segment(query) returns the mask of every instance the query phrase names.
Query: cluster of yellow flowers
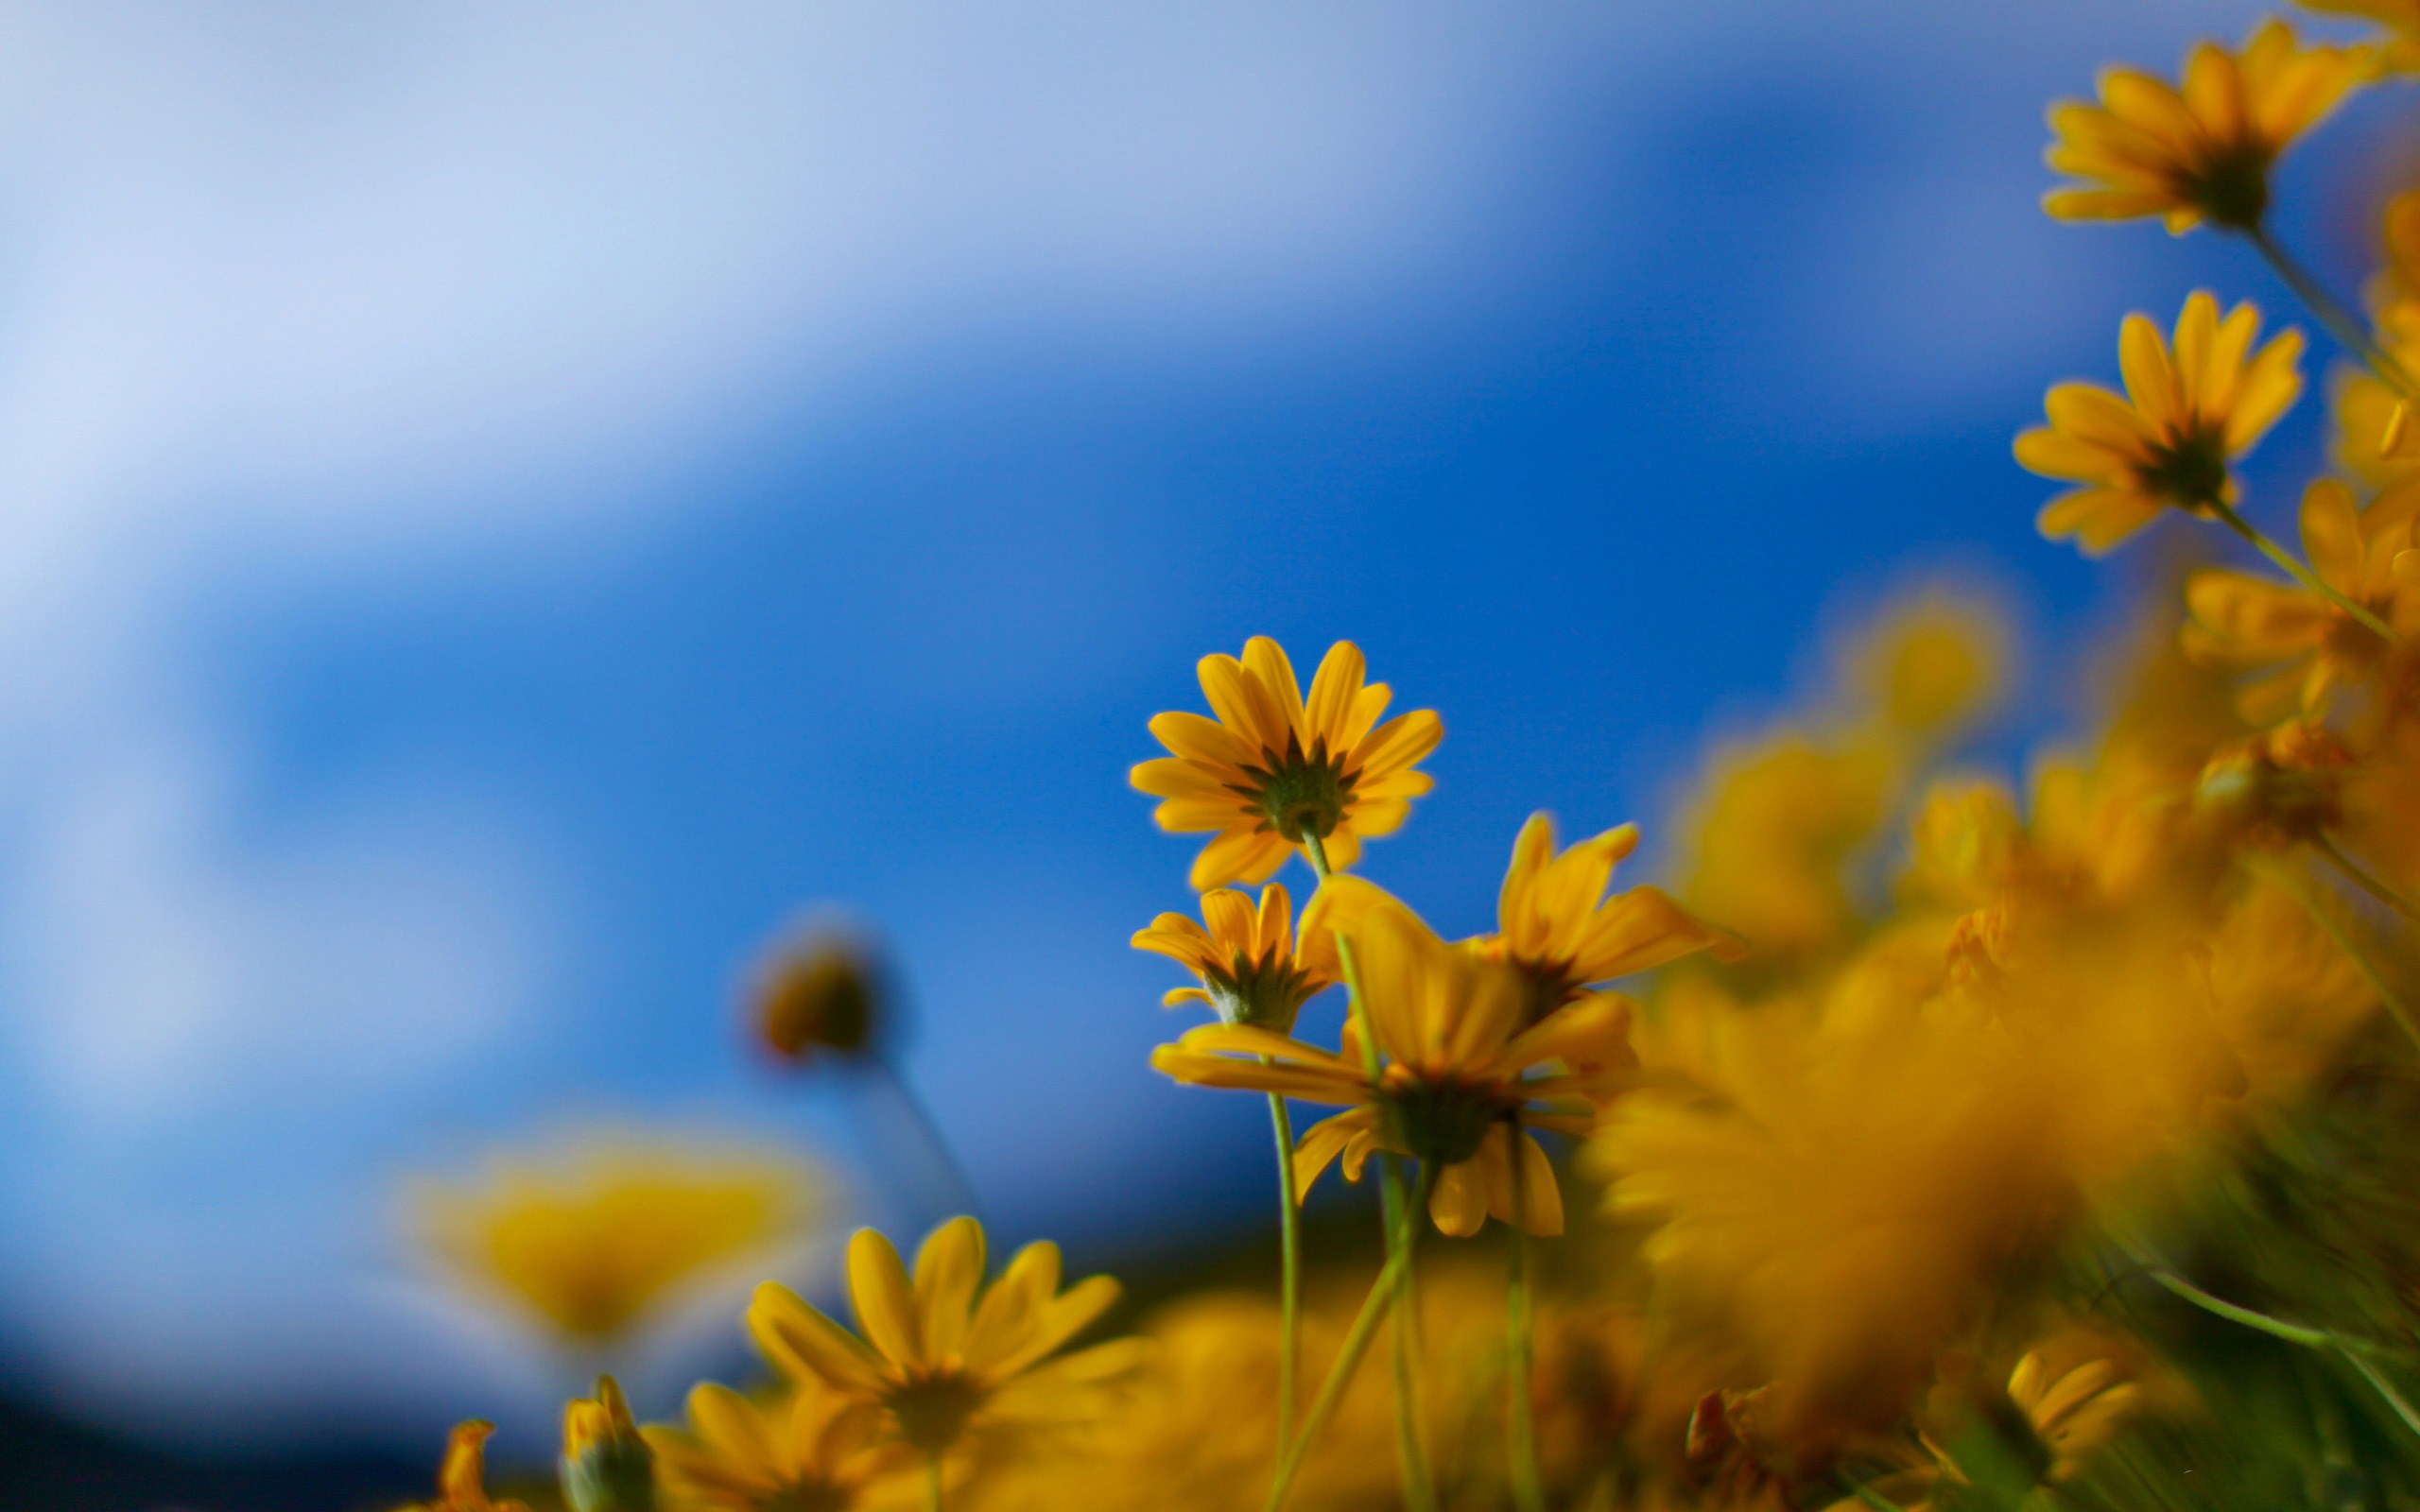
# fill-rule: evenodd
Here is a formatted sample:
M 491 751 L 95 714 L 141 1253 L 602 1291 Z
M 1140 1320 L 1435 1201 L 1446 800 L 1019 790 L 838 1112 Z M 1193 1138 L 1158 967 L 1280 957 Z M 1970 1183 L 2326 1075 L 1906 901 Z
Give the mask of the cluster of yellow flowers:
M 1162 713 L 1150 727 L 1169 753 L 1132 771 L 1167 831 L 1209 833 L 1190 870 L 1200 914 L 1167 912 L 1132 938 L 1190 974 L 1167 1001 L 1210 1013 L 1150 1061 L 1177 1082 L 1264 1094 L 1278 1154 L 1279 1286 L 1182 1296 L 1115 1341 L 1066 1349 L 1117 1297 L 1105 1277 L 1063 1289 L 1056 1248 L 1030 1246 L 987 1284 L 982 1230 L 959 1217 L 926 1239 L 912 1270 L 871 1229 L 848 1246 L 854 1332 L 768 1283 L 746 1314 L 776 1385 L 752 1394 L 699 1385 L 683 1426 L 637 1427 L 612 1379 L 567 1411 L 560 1492 L 576 1512 L 838 1512 L 851 1508 L 1894 1508 L 2420 1506 L 2420 1039 L 2411 932 L 2420 887 L 2420 196 L 2392 203 L 2366 316 L 2336 301 L 2272 234 L 2270 180 L 2282 151 L 2354 91 L 2420 67 L 2420 3 L 2342 0 L 2377 36 L 2317 46 L 2273 19 L 2238 48 L 2195 47 L 2177 83 L 2118 68 L 2092 103 L 2054 109 L 2052 215 L 2215 227 L 2263 256 L 2355 364 L 2335 387 L 2336 467 L 2303 494 L 2298 553 L 2258 530 L 2233 468 L 2301 395 L 2303 338 L 2197 292 L 2169 331 L 2136 314 L 2118 332 L 2123 390 L 2059 384 L 2017 460 L 2079 487 L 2043 510 L 2042 533 L 2102 553 L 2172 513 L 2219 525 L 2267 565 L 2199 569 L 2117 662 L 2109 715 L 2087 747 L 2042 757 L 2023 793 L 1950 765 L 1999 682 L 2006 636 L 1970 594 L 1916 597 L 1869 626 L 1818 713 L 1720 752 L 1680 821 L 1675 892 L 1612 885 L 1640 837 L 1629 824 L 1561 849 L 1545 814 L 1513 837 L 1494 933 L 1453 941 L 1355 868 L 1365 843 L 1405 824 L 1443 727 L 1430 710 L 1396 714 L 1352 644 L 1331 647 L 1305 690 L 1270 639 L 1199 663 L 1208 713 Z M 455 1250 L 592 1280 L 556 1322 L 596 1332 L 719 1246 L 711 1232 L 623 1274 L 525 1257 L 561 1233 L 455 1224 Z M 769 992 L 765 1035 L 785 1056 L 863 1047 L 871 1014 L 860 975 L 824 961 Z M 1306 1253 L 1303 1197 L 1337 1163 L 1353 1182 L 1375 1172 L 1380 1263 Z M 479 1422 L 458 1429 L 432 1509 L 485 1510 Z M 1301 1033 L 1305 1005 L 1339 988 L 1346 1010 L 1333 1045 Z M 1314 888 L 1299 918 L 1278 872 L 1300 858 Z M 1297 1134 L 1294 1103 L 1336 1110 Z

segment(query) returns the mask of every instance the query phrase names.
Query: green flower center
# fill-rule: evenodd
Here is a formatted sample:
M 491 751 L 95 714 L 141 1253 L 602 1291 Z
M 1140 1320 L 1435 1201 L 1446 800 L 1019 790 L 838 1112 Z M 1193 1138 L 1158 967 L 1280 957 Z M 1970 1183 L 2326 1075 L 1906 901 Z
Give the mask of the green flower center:
M 1227 971 L 1206 972 L 1203 985 L 1221 1022 L 1290 1033 L 1303 1004 L 1314 993 L 1315 984 L 1292 967 L 1286 955 L 1275 954 L 1257 961 L 1236 951 Z
M 2198 173 L 2185 180 L 2183 195 L 2211 221 L 2223 227 L 2248 232 L 2257 226 L 2265 214 L 2269 199 L 2269 174 L 2273 154 L 2264 146 L 2247 141 L 2208 158 Z
M 1291 734 L 1285 754 L 1263 750 L 1270 765 L 1244 768 L 1251 784 L 1241 792 L 1263 815 L 1267 824 L 1291 843 L 1302 844 L 1306 833 L 1324 839 L 1341 820 L 1354 785 L 1342 769 L 1342 761 L 1329 757 L 1322 736 L 1306 754 Z
M 972 1415 L 981 1406 L 987 1394 L 981 1384 L 953 1371 L 914 1379 L 893 1389 L 885 1401 L 908 1442 L 924 1452 L 934 1455 L 947 1449 L 960 1437 Z
M 2188 510 L 2199 510 L 2224 499 L 2229 479 L 2222 434 L 2205 425 L 2169 444 L 2153 446 L 2150 462 L 2136 470 L 2136 480 L 2145 491 L 2159 495 Z
M 1406 1146 L 1415 1158 L 1440 1167 L 1468 1160 L 1477 1154 L 1490 1126 L 1518 1106 L 1503 1098 L 1495 1088 L 1456 1080 L 1391 1075 L 1387 1098 Z

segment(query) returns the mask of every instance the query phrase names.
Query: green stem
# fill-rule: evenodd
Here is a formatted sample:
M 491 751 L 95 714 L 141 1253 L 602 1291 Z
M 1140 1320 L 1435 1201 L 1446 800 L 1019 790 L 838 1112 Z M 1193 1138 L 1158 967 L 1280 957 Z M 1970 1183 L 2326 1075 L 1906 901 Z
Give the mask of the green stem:
M 1294 1139 L 1285 1097 L 1273 1091 L 1268 1095 L 1276 1152 L 1281 1211 L 1281 1334 L 1277 1442 L 1281 1462 L 1293 1429 L 1300 1366 L 1302 1280 L 1300 1217 L 1293 1189 L 1292 1163 Z
M 2245 520 L 2234 507 L 2221 500 L 2211 499 L 2205 505 L 2220 521 L 2311 592 L 2325 599 L 2393 645 L 2401 644 L 2402 637 L 2381 618 L 2327 583 L 2303 562 Z
M 926 1457 L 925 1498 L 927 1512 L 944 1512 L 944 1497 L 942 1455 L 938 1452 L 929 1452 Z
M 2408 1430 L 2420 1436 L 2420 1415 L 2374 1364 L 2361 1353 L 2343 1346 L 2340 1340 L 2339 1349 L 2357 1372 L 2375 1389 Z
M 2398 893 L 2344 851 L 2331 836 L 2323 832 L 2312 836 L 2312 844 L 2353 884 L 2375 900 L 2408 919 L 2420 919 L 2420 913 Z
M 1325 850 L 1323 837 L 1306 829 L 1304 833 L 1304 846 L 1306 858 L 1314 872 L 1318 882 L 1322 885 L 1331 878 L 1332 870 Z
M 2243 232 L 2286 284 L 2343 349 L 2357 355 L 2382 381 L 2407 400 L 2420 400 L 2420 384 L 2402 364 L 2375 341 L 2364 321 L 2332 294 L 2302 263 L 2279 244 L 2264 226 L 2256 225 Z
M 2291 1323 L 2227 1301 L 2198 1287 L 2175 1272 L 2161 1265 L 2147 1263 L 2143 1273 L 2176 1296 L 2211 1314 L 2303 1348 L 2325 1349 L 2337 1348 L 2338 1338 L 2329 1332 Z
M 1377 1325 L 1392 1310 L 1404 1250 L 1390 1246 L 1393 1251 L 1374 1280 L 1318 1396 L 1314 1400 L 1300 1434 L 1288 1445 L 1265 1507 L 1265 1512 L 1281 1512 L 1292 1484 L 1308 1452 L 1333 1417 L 1374 1337 Z
M 1851 1494 L 1860 1502 L 1879 1512 L 1906 1512 L 1899 1504 L 1873 1489 L 1861 1481 L 1851 1480 L 1846 1483 Z
M 1517 1118 L 1511 1123 L 1512 1220 L 1509 1242 L 1507 1306 L 1512 1486 L 1517 1512 L 1545 1512 L 1546 1502 L 1536 1440 L 1531 1394 L 1534 1367 L 1534 1329 L 1529 1276 L 1523 1150 L 1518 1143 L 1525 1138 Z
M 2394 1019 L 2415 1046 L 2420 1046 L 2420 1016 L 2377 969 L 2321 901 L 2280 866 L 2261 868 L 2273 882 L 2301 903 L 2306 910 L 2367 981 Z

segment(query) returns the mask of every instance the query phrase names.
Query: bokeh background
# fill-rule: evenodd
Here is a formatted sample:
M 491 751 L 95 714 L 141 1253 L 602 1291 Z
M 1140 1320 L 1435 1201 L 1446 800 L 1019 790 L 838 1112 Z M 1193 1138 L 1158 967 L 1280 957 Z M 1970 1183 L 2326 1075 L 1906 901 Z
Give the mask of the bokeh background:
M 859 1108 L 752 1063 L 735 1033 L 735 992 L 765 939 L 804 905 L 845 902 L 888 931 L 918 1014 L 905 1057 L 1004 1240 L 1055 1235 L 1085 1264 L 1136 1263 L 1257 1220 L 1268 1175 L 1259 1102 L 1171 1088 L 1145 1068 L 1172 969 L 1125 942 L 1158 909 L 1185 906 L 1189 840 L 1157 834 L 1125 779 L 1155 710 L 1195 706 L 1194 659 L 1269 632 L 1305 662 L 1351 636 L 1406 703 L 1444 713 L 1437 792 L 1365 867 L 1455 933 L 1482 926 L 1519 819 L 1546 806 L 1575 831 L 1664 817 L 1714 742 L 1799 697 L 1843 630 L 1896 588 L 1938 575 L 2016 607 L 2032 674 L 1978 759 L 2008 765 L 2087 696 L 2066 648 L 2123 610 L 2127 577 L 2032 535 L 2045 485 L 2007 456 L 2050 378 L 2113 375 L 2116 320 L 2204 284 L 2285 306 L 2249 253 L 2211 237 L 2055 227 L 2039 214 L 2043 107 L 2117 58 L 2171 70 L 2187 36 L 2241 33 L 2254 8 L 2230 1 L 1624 0 L 1620 5 L 39 6 L 0 9 L 0 1438 L 200 1487 L 342 1453 L 425 1467 L 454 1417 L 501 1418 L 500 1457 L 542 1459 L 561 1370 L 455 1307 L 413 1261 L 404 1183 L 577 1126 L 673 1126 L 821 1151 L 869 1217 L 904 1221 Z M 2296 206 L 2398 173 L 2409 107 L 2390 91 L 2289 162 L 2284 220 L 2342 288 L 2366 265 L 2358 223 L 2312 224 Z M 2252 513 L 2290 518 L 2267 479 L 2318 452 L 2309 404 L 2260 454 Z M 732 1341 L 729 1322 L 637 1377 L 645 1410 Z

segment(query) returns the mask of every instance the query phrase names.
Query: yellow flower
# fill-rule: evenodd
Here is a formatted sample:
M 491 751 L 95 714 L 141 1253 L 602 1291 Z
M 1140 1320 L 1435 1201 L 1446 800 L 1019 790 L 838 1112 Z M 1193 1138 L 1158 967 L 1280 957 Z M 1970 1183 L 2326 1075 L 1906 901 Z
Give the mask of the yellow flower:
M 1216 654 L 1200 662 L 1199 677 L 1215 718 L 1181 712 L 1162 713 L 1150 721 L 1150 730 L 1173 755 L 1138 764 L 1131 775 L 1135 788 L 1163 799 L 1154 817 L 1168 832 L 1218 832 L 1192 865 L 1191 884 L 1203 891 L 1238 880 L 1258 884 L 1277 871 L 1292 849 L 1318 837 L 1337 869 L 1354 864 L 1363 839 L 1392 833 L 1408 816 L 1410 799 L 1429 792 L 1434 781 L 1414 768 L 1442 740 L 1443 725 L 1434 711 L 1414 711 L 1379 723 L 1392 696 L 1386 684 L 1364 684 L 1365 662 L 1357 646 L 1340 641 L 1325 655 L 1305 701 L 1286 652 L 1268 637 L 1248 641 L 1241 660 Z
M 1644 885 L 1608 899 L 1603 896 L 1618 863 L 1629 855 L 1639 841 L 1636 825 L 1624 824 L 1555 854 L 1553 820 L 1544 813 L 1532 815 L 1519 833 L 1499 897 L 1499 932 L 1474 941 L 1484 954 L 1517 969 L 1529 990 L 1524 1021 L 1534 1023 L 1554 1010 L 1576 1001 L 1592 986 L 1644 971 L 1703 949 L 1723 959 L 1737 959 L 1746 947 L 1735 937 L 1696 919 L 1657 887 Z
M 2050 1457 L 2043 1478 L 2054 1484 L 2074 1478 L 2084 1457 L 2112 1438 L 2142 1393 L 2138 1385 L 2122 1378 L 2118 1365 L 2105 1358 L 2091 1359 L 2055 1375 L 2041 1351 L 2029 1351 L 2016 1365 L 2007 1383 L 2008 1398 L 2023 1412 L 2033 1434 Z
M 418 1203 L 423 1232 L 436 1255 L 461 1281 L 518 1306 L 569 1340 L 589 1345 L 610 1342 L 650 1321 L 666 1306 L 800 1238 L 821 1206 L 819 1184 L 809 1169 L 788 1158 L 604 1141 L 551 1161 L 502 1163 L 476 1186 L 428 1188 Z
M 2049 426 L 2026 432 L 2015 442 L 2016 460 L 2033 472 L 2087 485 L 2046 506 L 2036 523 L 2046 538 L 2076 537 L 2085 552 L 2096 556 L 2116 546 L 2169 507 L 2205 515 L 2237 495 L 2229 466 L 2274 424 L 2301 393 L 2301 333 L 2287 329 L 2254 354 L 2260 317 L 2250 302 L 2238 304 L 2221 319 L 2214 297 L 2200 291 L 2189 296 L 2177 323 L 2172 352 L 2148 316 L 2131 314 L 2122 324 L 2119 350 L 2126 397 L 2091 383 L 2055 385 L 2045 399 Z
M 1560 1233 L 1564 1215 L 1553 1168 L 1526 1126 L 1582 1132 L 1634 1062 L 1628 1046 L 1629 1001 L 1613 993 L 1591 994 L 1530 1024 L 1530 988 L 1518 970 L 1443 942 L 1401 902 L 1358 878 L 1339 878 L 1328 885 L 1339 896 L 1338 918 L 1362 972 L 1366 1013 L 1382 1062 L 1374 1078 L 1363 1062 L 1356 1020 L 1349 1022 L 1341 1056 L 1262 1029 L 1223 1025 L 1203 1026 L 1153 1052 L 1152 1066 L 1183 1083 L 1261 1091 L 1351 1108 L 1305 1131 L 1293 1160 L 1298 1193 L 1341 1155 L 1348 1178 L 1357 1179 L 1368 1156 L 1380 1146 L 1422 1160 L 1437 1173 L 1429 1211 L 1441 1229 L 1457 1235 L 1476 1232 L 1489 1215 L 1512 1222 L 1517 1198 L 1529 1232 Z
M 1206 1002 L 1226 1024 L 1243 1023 L 1289 1034 L 1302 1005 L 1340 979 L 1332 930 L 1325 922 L 1326 910 L 1317 900 L 1305 914 L 1304 936 L 1298 947 L 1293 936 L 1289 895 L 1281 885 L 1265 886 L 1256 910 L 1243 892 L 1222 888 L 1204 893 L 1200 901 L 1206 928 L 1183 914 L 1164 913 L 1132 937 L 1132 947 L 1161 954 L 1192 971 L 1200 986 L 1169 989 L 1163 1002 L 1169 1007 L 1189 1001 Z
M 677 1512 L 857 1512 L 862 1509 L 914 1503 L 915 1487 L 899 1483 L 907 1462 L 877 1409 L 815 1383 L 800 1383 L 759 1401 L 717 1383 L 701 1382 L 687 1396 L 687 1428 L 650 1424 L 640 1430 L 656 1455 L 660 1476 Z
M 511 1500 L 491 1502 L 484 1486 L 484 1443 L 493 1431 L 493 1423 L 475 1419 L 461 1422 L 452 1430 L 439 1473 L 439 1496 L 433 1501 L 406 1507 L 402 1512 L 528 1512 L 524 1503 Z
M 633 1420 L 625 1397 L 611 1375 L 599 1377 L 595 1399 L 573 1399 L 565 1408 L 560 1472 L 564 1501 L 572 1512 L 655 1512 L 656 1499 L 651 1451 Z
M 2048 193 L 2044 208 L 2055 217 L 2077 220 L 2117 220 L 2160 215 L 2171 232 L 2182 233 L 2205 219 L 2231 230 L 2256 229 L 2269 204 L 2269 169 L 2282 151 L 2373 74 L 2376 60 L 2366 49 L 2303 45 L 2286 25 L 2273 19 L 2262 23 L 2238 53 L 2208 42 L 2197 45 L 2186 60 L 2181 89 L 2135 68 L 2112 68 L 2101 76 L 2100 106 L 2067 100 L 2052 107 L 2049 119 L 2056 138 L 2045 156 L 2050 166 L 2082 181 Z
M 1893 606 L 1852 647 L 1844 679 L 1889 731 L 1910 739 L 1933 740 L 1949 734 L 1985 710 L 1997 692 L 2007 656 L 2008 627 L 1990 600 L 1971 589 L 1958 593 L 1935 588 Z
M 2420 0 L 2300 0 L 2306 9 L 2324 13 L 2366 19 L 2386 29 L 2390 37 L 2374 45 L 2382 65 L 2397 72 L 2420 71 Z
M 2386 641 L 2329 599 L 2302 586 L 2231 570 L 2209 570 L 2195 574 L 2186 588 L 2192 618 L 2184 630 L 2187 652 L 2204 662 L 2270 669 L 2267 676 L 2243 690 L 2238 704 L 2247 721 L 2268 724 L 2298 708 L 2306 714 L 2323 714 L 2337 689 L 2369 679 L 2390 652 Z M 2420 576 L 2397 572 L 2394 558 L 2414 546 L 2414 523 L 2420 519 L 2420 481 L 2392 490 L 2364 511 L 2341 482 L 2325 478 L 2308 486 L 2301 510 L 2301 533 L 2308 560 L 2322 580 L 2406 635 L 2420 633 Z
M 1689 842 L 1681 895 L 1695 913 L 1721 920 L 1754 944 L 1755 963 L 1774 965 L 1795 961 L 1838 945 L 1858 923 L 1847 873 L 1858 853 L 1876 837 L 1893 797 L 1895 772 L 1889 752 L 1870 742 L 1836 747 L 1785 728 L 1754 743 L 1719 751 L 1687 819 Z
M 769 1359 L 796 1383 L 819 1382 L 853 1400 L 879 1408 L 901 1441 L 936 1457 L 971 1433 L 1078 1421 L 1099 1409 L 1103 1390 L 1134 1367 L 1144 1346 L 1137 1340 L 1114 1340 L 1052 1360 L 1048 1358 L 1115 1303 L 1120 1291 L 1115 1280 L 1097 1275 L 1061 1293 L 1059 1248 L 1046 1241 L 1026 1246 L 986 1290 L 984 1233 L 976 1219 L 959 1216 L 935 1230 L 919 1251 L 913 1281 L 890 1240 L 871 1228 L 856 1233 L 847 1252 L 850 1293 L 862 1337 L 851 1333 L 775 1282 L 760 1286 L 746 1316 L 751 1333 Z

